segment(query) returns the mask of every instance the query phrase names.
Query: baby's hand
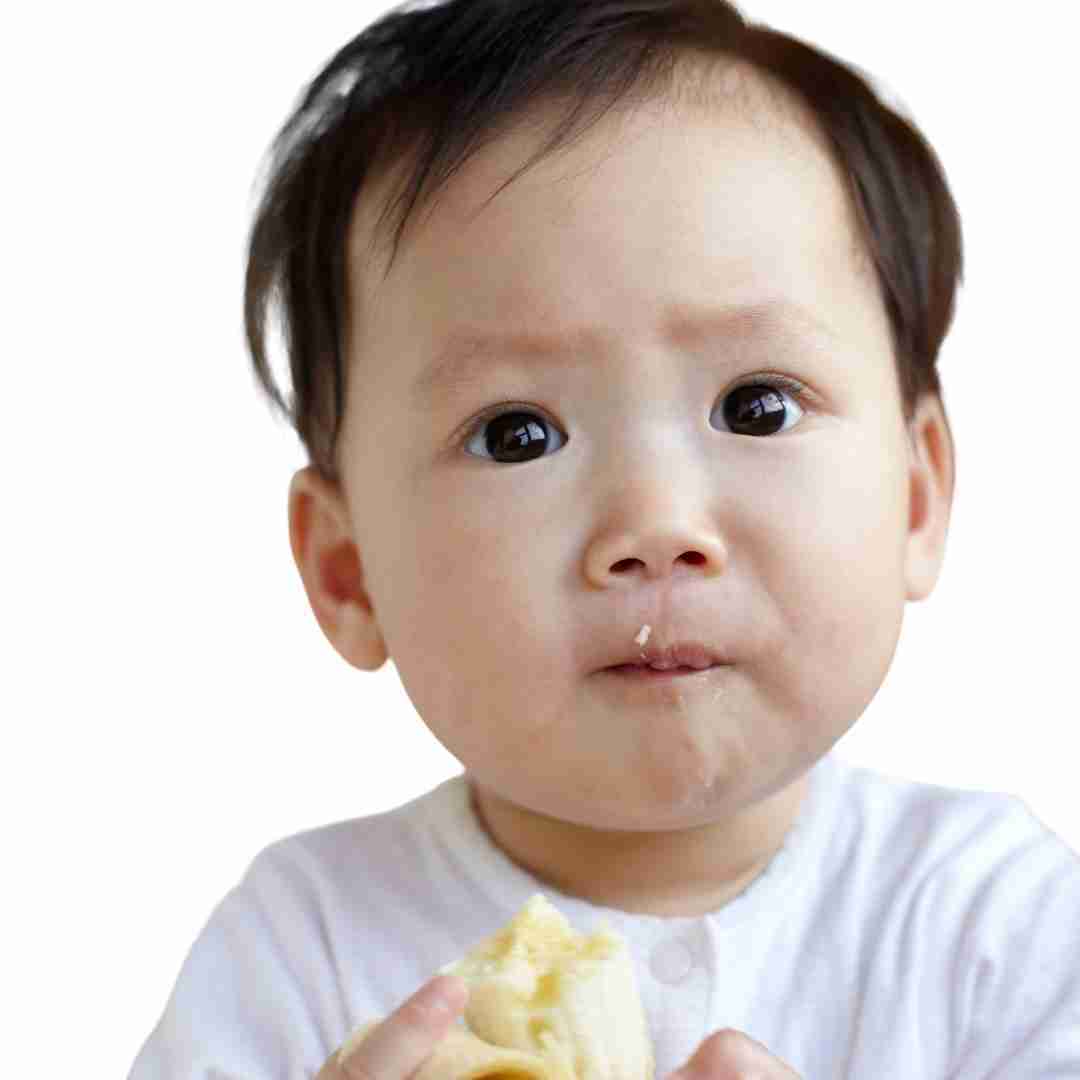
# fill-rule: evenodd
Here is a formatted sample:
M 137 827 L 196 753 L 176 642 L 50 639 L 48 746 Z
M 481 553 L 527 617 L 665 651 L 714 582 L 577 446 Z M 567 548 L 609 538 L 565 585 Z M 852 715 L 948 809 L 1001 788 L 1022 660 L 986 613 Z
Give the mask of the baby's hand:
M 763 1046 L 741 1032 L 731 1029 L 724 1029 L 707 1038 L 684 1066 L 671 1076 L 668 1080 L 800 1080 L 799 1075 L 787 1064 L 774 1056 Z
M 466 984 L 460 978 L 440 975 L 430 981 L 386 1018 L 360 1042 L 352 1037 L 326 1061 L 314 1080 L 406 1080 L 422 1066 L 464 1011 L 468 996 Z

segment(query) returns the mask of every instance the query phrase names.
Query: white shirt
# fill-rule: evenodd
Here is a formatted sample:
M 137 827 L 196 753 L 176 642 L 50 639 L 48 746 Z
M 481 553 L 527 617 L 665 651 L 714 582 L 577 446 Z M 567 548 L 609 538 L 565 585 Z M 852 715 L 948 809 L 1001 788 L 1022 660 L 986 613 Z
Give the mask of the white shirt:
M 1015 796 L 930 785 L 851 766 L 831 751 L 812 769 L 808 800 L 782 851 L 746 891 L 716 911 L 699 917 L 636 916 L 569 897 L 532 877 L 498 850 L 473 815 L 463 773 L 387 813 L 322 826 L 272 843 L 255 857 L 240 883 L 222 899 L 191 949 L 162 1017 L 136 1059 L 128 1080 L 309 1080 L 356 1026 L 387 1015 L 447 964 L 502 927 L 539 891 L 583 933 L 602 923 L 627 938 L 654 1044 L 657 1080 L 682 1066 L 707 1036 L 724 1027 L 746 1032 L 808 1080 L 1060 1080 L 1080 1077 L 1080 858 Z

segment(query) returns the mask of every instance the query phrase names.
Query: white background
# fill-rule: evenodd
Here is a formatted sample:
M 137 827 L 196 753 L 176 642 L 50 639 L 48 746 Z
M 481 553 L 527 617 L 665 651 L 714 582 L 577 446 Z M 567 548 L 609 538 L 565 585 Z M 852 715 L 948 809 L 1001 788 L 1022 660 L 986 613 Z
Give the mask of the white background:
M 304 83 L 386 5 L 332 0 L 306 5 L 231 3 L 25 5 L 3 36 L 3 320 L 5 503 L 2 564 L 4 785 L 5 900 L 6 1076 L 52 1075 L 123 1077 L 164 1007 L 185 955 L 215 905 L 267 843 L 305 828 L 392 808 L 460 770 L 413 713 L 392 665 L 373 675 L 350 669 L 325 640 L 310 610 L 287 543 L 286 492 L 292 472 L 306 464 L 298 440 L 256 395 L 241 332 L 243 250 L 261 157 Z M 1023 20 L 930 0 L 868 5 L 859 0 L 745 0 L 747 13 L 823 46 L 875 76 L 910 109 L 944 162 L 966 227 L 967 280 L 940 365 L 958 449 L 958 487 L 945 568 L 935 595 L 909 610 L 895 663 L 880 693 L 838 750 L 852 762 L 944 785 L 1014 792 L 1075 849 L 1080 849 L 1075 678 L 1078 640 L 1076 191 L 1073 35 L 1054 32 L 1067 4 L 1028 2 Z

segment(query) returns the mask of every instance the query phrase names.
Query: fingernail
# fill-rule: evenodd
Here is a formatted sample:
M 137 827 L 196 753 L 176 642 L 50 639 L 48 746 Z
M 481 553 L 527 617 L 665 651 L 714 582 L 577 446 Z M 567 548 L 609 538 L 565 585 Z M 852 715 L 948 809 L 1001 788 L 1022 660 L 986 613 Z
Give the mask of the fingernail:
M 468 998 L 468 986 L 460 977 L 445 975 L 432 980 L 425 993 L 428 1003 L 434 1008 L 438 1009 L 448 1015 L 455 1015 L 461 1011 Z

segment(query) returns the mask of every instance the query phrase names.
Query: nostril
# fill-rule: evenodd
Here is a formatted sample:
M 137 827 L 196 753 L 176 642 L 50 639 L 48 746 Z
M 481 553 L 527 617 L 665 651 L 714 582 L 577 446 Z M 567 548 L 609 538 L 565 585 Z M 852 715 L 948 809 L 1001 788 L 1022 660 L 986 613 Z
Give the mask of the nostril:
M 627 558 L 614 563 L 611 567 L 611 571 L 615 573 L 622 573 L 645 565 L 643 561 L 637 558 Z M 679 560 L 695 566 L 703 565 L 707 561 L 705 556 L 701 553 L 696 551 L 687 551 L 680 556 Z

